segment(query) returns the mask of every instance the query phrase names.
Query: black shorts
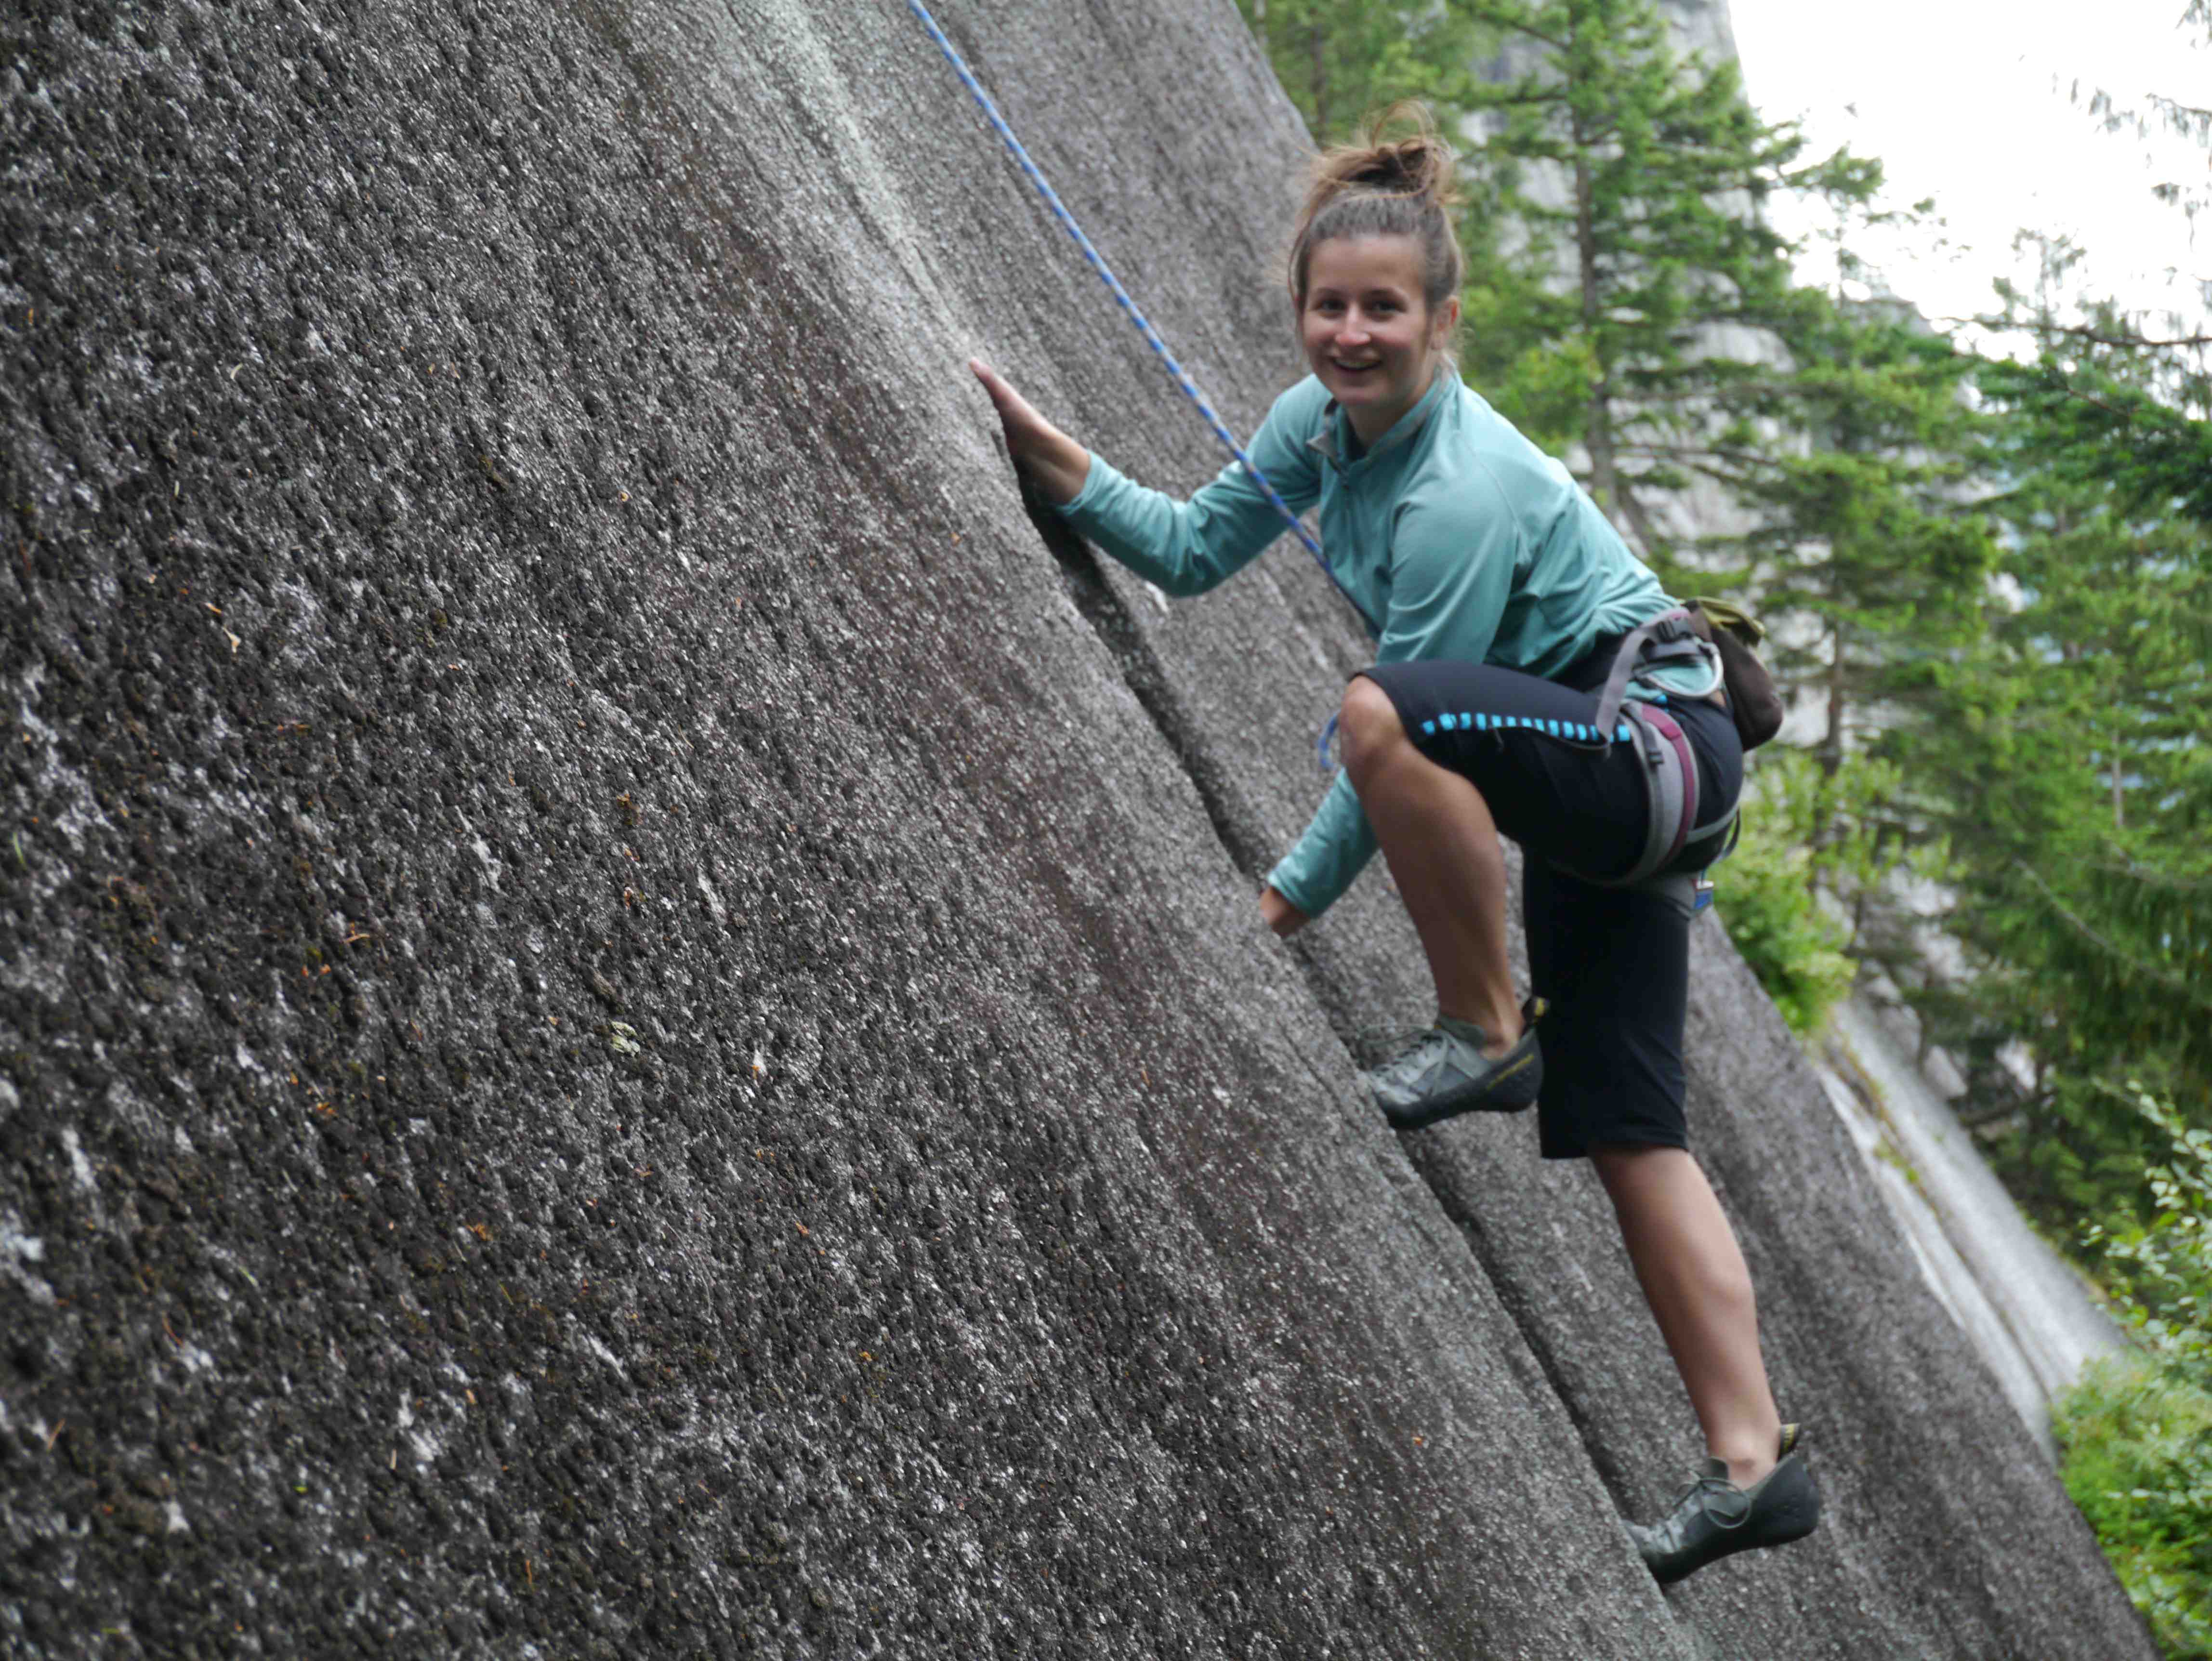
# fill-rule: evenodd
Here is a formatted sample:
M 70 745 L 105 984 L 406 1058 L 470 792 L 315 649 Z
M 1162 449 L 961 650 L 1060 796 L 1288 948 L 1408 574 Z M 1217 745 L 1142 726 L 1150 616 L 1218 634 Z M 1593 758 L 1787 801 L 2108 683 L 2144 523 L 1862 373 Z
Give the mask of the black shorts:
M 1636 748 L 1627 743 L 1597 748 L 1589 725 L 1613 652 L 1601 648 L 1551 680 L 1487 666 L 1437 660 L 1377 666 L 1363 672 L 1389 695 L 1409 737 L 1424 756 L 1469 780 L 1481 793 L 1500 830 L 1523 849 L 1523 908 L 1533 990 L 1550 1006 L 1540 1028 L 1546 1072 L 1539 1106 L 1540 1153 L 1547 1159 L 1578 1158 L 1603 1145 L 1687 1146 L 1682 1046 L 1687 992 L 1688 916 L 1662 894 L 1600 886 L 1565 873 L 1548 860 L 1592 873 L 1626 873 L 1644 848 L 1649 811 Z M 1698 769 L 1698 825 L 1712 823 L 1732 807 L 1741 789 L 1743 755 L 1729 715 L 1717 704 L 1698 698 L 1665 705 L 1686 734 Z

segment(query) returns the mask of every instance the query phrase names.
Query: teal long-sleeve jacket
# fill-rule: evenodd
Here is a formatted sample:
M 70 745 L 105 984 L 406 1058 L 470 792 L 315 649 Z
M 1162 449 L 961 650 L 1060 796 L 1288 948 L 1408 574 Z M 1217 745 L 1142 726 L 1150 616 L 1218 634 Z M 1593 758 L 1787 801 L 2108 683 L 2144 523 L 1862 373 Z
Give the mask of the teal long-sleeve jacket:
M 1319 503 L 1320 537 L 1333 573 L 1378 632 L 1377 662 L 1445 659 L 1486 663 L 1547 678 L 1583 656 L 1600 636 L 1626 631 L 1674 604 L 1563 466 L 1528 441 L 1444 365 L 1424 397 L 1370 449 L 1362 453 L 1346 417 L 1311 375 L 1279 397 L 1249 448 L 1255 464 L 1295 511 Z M 1185 502 L 1133 483 L 1094 453 L 1083 490 L 1060 511 L 1073 526 L 1113 557 L 1172 596 L 1201 593 L 1242 568 L 1275 540 L 1283 525 L 1241 465 L 1233 463 Z M 1267 880 L 1303 913 L 1317 916 L 1341 895 L 1376 851 L 1376 840 L 1347 777 L 1340 772 L 1308 828 Z

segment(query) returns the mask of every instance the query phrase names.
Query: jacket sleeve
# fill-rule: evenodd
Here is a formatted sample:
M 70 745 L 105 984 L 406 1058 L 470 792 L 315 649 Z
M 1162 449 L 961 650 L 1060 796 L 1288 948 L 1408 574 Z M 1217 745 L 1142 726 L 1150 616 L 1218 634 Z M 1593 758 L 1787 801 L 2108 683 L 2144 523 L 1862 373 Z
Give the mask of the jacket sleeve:
M 1058 511 L 1072 526 L 1113 557 L 1171 596 L 1188 596 L 1213 587 L 1267 548 L 1285 526 L 1241 464 L 1232 461 L 1186 502 L 1133 483 L 1094 453 L 1084 488 Z M 1265 477 L 1294 512 L 1309 508 L 1319 495 L 1319 462 L 1306 441 L 1318 429 L 1326 395 L 1310 378 L 1279 397 L 1247 450 Z
M 1446 658 L 1480 663 L 1489 651 L 1517 575 L 1524 575 L 1531 556 L 1504 494 L 1485 473 L 1443 501 L 1401 503 L 1392 525 L 1390 606 L 1376 655 L 1379 664 Z M 1376 841 L 1347 776 L 1340 770 L 1304 835 L 1267 877 L 1267 883 L 1307 916 L 1317 916 L 1341 895 L 1376 850 Z

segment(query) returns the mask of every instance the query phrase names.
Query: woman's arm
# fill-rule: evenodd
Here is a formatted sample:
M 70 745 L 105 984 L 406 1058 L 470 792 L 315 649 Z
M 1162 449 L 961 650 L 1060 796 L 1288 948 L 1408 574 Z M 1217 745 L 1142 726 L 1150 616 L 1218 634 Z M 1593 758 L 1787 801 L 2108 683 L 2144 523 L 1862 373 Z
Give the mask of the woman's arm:
M 970 358 L 969 365 L 990 397 L 1000 418 L 1010 456 L 1033 479 L 1048 501 L 1056 506 L 1066 506 L 1079 494 L 1091 470 L 1091 453 L 1044 418 L 1012 386 L 979 358 Z

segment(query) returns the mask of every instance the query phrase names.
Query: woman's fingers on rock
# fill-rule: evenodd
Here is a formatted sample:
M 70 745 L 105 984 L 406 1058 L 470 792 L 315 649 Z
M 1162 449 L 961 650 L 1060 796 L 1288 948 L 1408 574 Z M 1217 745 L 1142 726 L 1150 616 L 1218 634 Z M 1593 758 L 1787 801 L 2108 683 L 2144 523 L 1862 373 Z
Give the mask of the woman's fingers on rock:
M 1033 417 L 1033 413 L 1024 399 L 1007 381 L 986 367 L 982 371 L 984 386 L 1001 417 L 1010 422 Z
M 1010 450 L 1018 454 L 1044 426 L 1044 423 L 1026 400 L 1006 381 L 979 358 L 969 360 L 969 366 L 990 396 L 1005 429 Z
M 1018 405 L 1023 402 L 1012 386 L 980 358 L 970 358 L 969 366 L 1002 413 L 1011 405 Z

